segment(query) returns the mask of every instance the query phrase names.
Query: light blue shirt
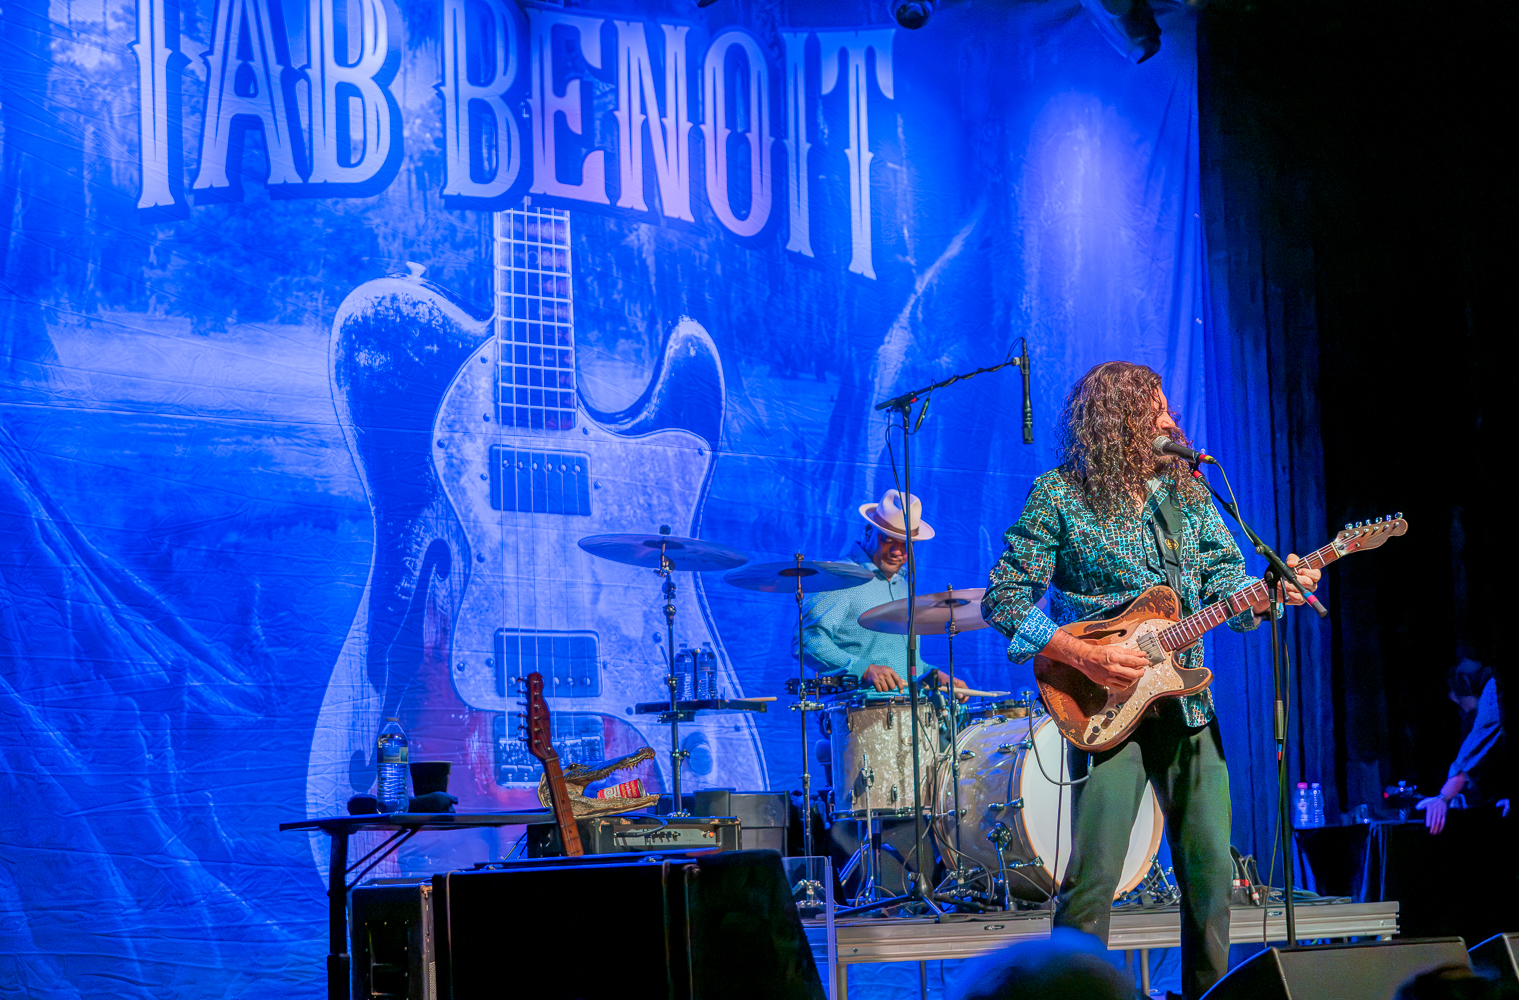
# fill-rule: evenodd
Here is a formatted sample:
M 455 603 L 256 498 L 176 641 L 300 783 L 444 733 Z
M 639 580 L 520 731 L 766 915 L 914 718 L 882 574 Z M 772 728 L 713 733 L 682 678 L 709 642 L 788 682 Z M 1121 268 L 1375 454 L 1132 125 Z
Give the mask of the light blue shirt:
M 907 636 L 873 631 L 858 625 L 859 615 L 877 606 L 907 598 L 906 572 L 900 572 L 889 578 L 870 560 L 857 552 L 851 560 L 873 572 L 873 579 L 856 587 L 806 596 L 803 605 L 803 635 L 804 661 L 821 675 L 852 675 L 860 679 L 871 664 L 881 664 L 892 668 L 905 679 L 907 675 Z M 933 669 L 919 655 L 920 680 Z

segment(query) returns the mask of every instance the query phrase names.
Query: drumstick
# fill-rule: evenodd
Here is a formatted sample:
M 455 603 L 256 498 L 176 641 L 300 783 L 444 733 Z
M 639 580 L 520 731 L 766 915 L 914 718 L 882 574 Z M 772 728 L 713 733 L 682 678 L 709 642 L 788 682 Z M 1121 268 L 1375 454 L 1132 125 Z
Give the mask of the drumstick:
M 761 702 L 770 702 L 778 700 L 776 696 L 765 696 L 761 697 L 745 697 L 732 699 L 736 701 Z
M 976 697 L 1003 697 L 1012 693 L 1009 691 L 988 691 L 964 688 L 960 688 L 955 691 L 958 694 Z

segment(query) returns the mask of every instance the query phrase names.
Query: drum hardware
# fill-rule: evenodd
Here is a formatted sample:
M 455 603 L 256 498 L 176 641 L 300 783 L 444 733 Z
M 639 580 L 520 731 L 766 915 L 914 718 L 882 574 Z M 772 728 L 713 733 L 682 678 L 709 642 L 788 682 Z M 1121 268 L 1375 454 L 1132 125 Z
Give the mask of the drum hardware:
M 932 810 L 947 817 L 935 820 L 935 834 L 940 843 L 952 848 L 955 842 L 948 824 L 960 825 L 963 844 L 956 864 L 966 867 L 977 864 L 1006 877 L 1006 896 L 1030 903 L 1045 903 L 1059 884 L 1070 856 L 1070 802 L 1061 798 L 1070 783 L 1061 735 L 1048 717 L 1028 718 L 1017 728 L 1022 739 L 1010 740 L 1005 718 L 990 718 L 963 728 L 957 750 L 975 749 L 980 755 L 961 766 L 961 793 L 958 813 L 950 808 L 953 797 L 944 783 L 948 781 L 953 757 L 939 765 Z M 1152 790 L 1147 788 L 1130 835 L 1118 896 L 1139 884 L 1160 844 L 1161 816 Z M 1050 754 L 1050 763 L 1060 762 L 1051 775 L 1041 765 L 1041 754 Z
M 786 682 L 786 692 L 795 695 L 804 690 L 809 695 L 848 693 L 858 689 L 859 679 L 850 673 L 838 676 L 822 676 L 811 678 L 788 678 Z
M 959 632 L 976 630 L 989 626 L 980 613 L 980 603 L 986 589 L 978 588 L 957 592 L 950 584 L 944 592 L 891 602 L 866 611 L 858 619 L 861 626 L 876 631 L 901 634 L 911 633 L 910 643 L 919 635 L 943 632 L 948 642 L 947 673 L 949 679 L 948 720 L 950 748 L 958 746 L 958 714 L 953 703 L 955 696 L 1001 696 L 1010 692 L 990 692 L 955 688 L 954 639 Z M 968 758 L 951 751 L 951 780 L 954 798 L 953 815 L 959 815 L 959 760 Z M 954 830 L 956 856 L 961 857 L 959 822 Z
M 657 535 L 611 534 L 588 536 L 578 540 L 579 547 L 594 556 L 625 564 L 654 569 L 662 579 L 663 612 L 666 620 L 665 653 L 667 664 L 666 684 L 670 692 L 668 709 L 658 719 L 671 727 L 672 816 L 688 816 L 682 806 L 681 765 L 691 755 L 679 745 L 679 722 L 692 720 L 694 709 L 681 709 L 679 697 L 681 681 L 677 668 L 673 627 L 676 616 L 676 588 L 673 574 L 677 571 L 703 572 L 736 568 L 749 562 L 746 555 L 728 547 L 692 538 L 673 536 L 669 525 L 661 525 Z
M 725 581 L 741 588 L 772 593 L 793 592 L 795 598 L 797 617 L 797 659 L 798 673 L 795 690 L 788 682 L 788 693 L 797 694 L 799 700 L 790 707 L 801 714 L 803 831 L 804 857 L 814 857 L 811 815 L 812 803 L 807 718 L 809 712 L 821 710 L 827 706 L 808 698 L 808 694 L 816 693 L 820 686 L 815 684 L 809 692 L 805 668 L 803 601 L 805 593 L 817 593 L 856 587 L 874 578 L 872 572 L 852 562 L 822 562 L 805 560 L 802 552 L 796 552 L 792 562 L 760 564 L 725 574 Z M 807 882 L 804 887 L 807 895 L 796 904 L 803 910 L 815 909 L 821 904 L 813 883 Z
M 1160 867 L 1158 855 L 1151 858 L 1149 869 L 1140 884 L 1130 892 L 1123 895 L 1122 901 L 1136 905 L 1166 906 L 1180 902 L 1180 890 L 1171 878 L 1172 870 Z

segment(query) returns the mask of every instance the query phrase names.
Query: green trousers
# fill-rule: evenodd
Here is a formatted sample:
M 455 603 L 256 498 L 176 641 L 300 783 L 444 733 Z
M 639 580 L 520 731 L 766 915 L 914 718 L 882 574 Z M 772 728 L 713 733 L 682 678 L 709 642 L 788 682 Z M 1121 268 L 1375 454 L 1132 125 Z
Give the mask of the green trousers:
M 1188 728 L 1174 701 L 1164 705 L 1159 716 L 1146 719 L 1129 740 L 1111 750 L 1091 755 L 1071 747 L 1068 754 L 1072 780 L 1087 775 L 1087 781 L 1073 787 L 1073 848 L 1063 879 L 1054 924 L 1091 933 L 1106 943 L 1117 889 L 1130 836 L 1148 782 L 1152 783 L 1164 815 L 1175 875 L 1181 894 L 1181 956 L 1183 993 L 1187 1000 L 1199 998 L 1227 971 L 1233 862 L 1230 847 L 1231 811 L 1227 770 L 1215 718 L 1202 728 Z

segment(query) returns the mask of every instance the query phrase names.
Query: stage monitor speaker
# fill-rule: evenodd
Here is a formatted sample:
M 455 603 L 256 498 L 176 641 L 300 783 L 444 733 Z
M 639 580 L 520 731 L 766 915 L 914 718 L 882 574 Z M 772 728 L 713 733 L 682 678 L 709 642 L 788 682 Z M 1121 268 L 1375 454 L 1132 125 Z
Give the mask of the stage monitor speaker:
M 439 1000 L 522 995 L 538 1000 L 825 1000 L 822 983 L 778 854 L 771 851 L 732 851 L 694 855 L 666 854 L 633 859 L 630 855 L 588 855 L 580 859 L 543 858 L 433 876 Z
M 1495 935 L 1472 948 L 1470 952 L 1470 957 L 1473 967 L 1485 977 L 1495 979 L 1513 989 L 1519 990 L 1519 933 L 1510 932 Z
M 1205 995 L 1206 1000 L 1391 1000 L 1401 983 L 1416 974 L 1447 965 L 1470 966 L 1464 942 L 1459 937 L 1397 940 L 1359 944 L 1264 949 L 1233 969 Z
M 353 889 L 350 906 L 351 922 L 352 992 L 360 1000 L 435 1000 L 432 895 L 431 883 L 399 879 L 375 879 Z

